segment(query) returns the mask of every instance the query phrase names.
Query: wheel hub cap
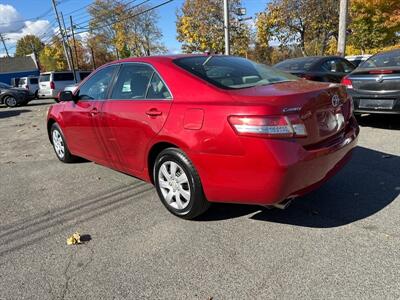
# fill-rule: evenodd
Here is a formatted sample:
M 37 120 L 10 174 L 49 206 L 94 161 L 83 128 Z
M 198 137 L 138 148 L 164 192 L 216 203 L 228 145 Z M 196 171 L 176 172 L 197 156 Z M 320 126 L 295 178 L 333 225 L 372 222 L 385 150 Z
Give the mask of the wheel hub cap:
M 182 210 L 188 206 L 190 200 L 191 194 L 188 178 L 183 168 L 179 166 L 176 162 L 170 161 L 165 161 L 161 166 L 159 170 L 158 179 L 159 185 L 163 196 L 168 205 L 176 209 Z

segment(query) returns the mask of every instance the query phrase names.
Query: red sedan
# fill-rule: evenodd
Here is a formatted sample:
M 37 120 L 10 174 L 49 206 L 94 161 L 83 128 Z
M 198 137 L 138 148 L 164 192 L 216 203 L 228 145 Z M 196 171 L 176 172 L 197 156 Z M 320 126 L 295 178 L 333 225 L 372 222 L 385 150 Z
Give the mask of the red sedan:
M 52 106 L 48 113 L 48 133 L 57 156 L 62 162 L 72 162 L 79 156 L 153 183 L 161 200 L 168 210 L 179 217 L 190 219 L 204 212 L 211 202 L 224 202 L 283 206 L 288 200 L 309 192 L 328 179 L 348 161 L 351 151 L 356 145 L 359 129 L 352 112 L 352 101 L 343 86 L 308 81 L 243 58 L 228 56 L 184 55 L 124 59 L 108 64 L 98 69 L 82 82 L 76 92 L 63 92 L 59 94 L 61 102 Z

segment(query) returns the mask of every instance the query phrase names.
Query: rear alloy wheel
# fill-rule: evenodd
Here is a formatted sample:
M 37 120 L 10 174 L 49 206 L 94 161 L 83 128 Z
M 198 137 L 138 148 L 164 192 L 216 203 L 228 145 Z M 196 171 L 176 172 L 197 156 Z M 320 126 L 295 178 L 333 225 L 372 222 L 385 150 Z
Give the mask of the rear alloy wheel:
M 51 139 L 53 146 L 55 152 L 59 160 L 65 163 L 70 163 L 76 161 L 76 157 L 74 156 L 70 153 L 61 130 L 57 123 L 54 123 L 51 128 Z
M 13 96 L 7 96 L 4 100 L 4 104 L 5 102 L 6 106 L 11 107 L 16 107 L 17 105 L 17 101 L 15 97 Z
M 168 148 L 161 152 L 157 157 L 154 169 L 154 180 L 157 191 L 160 198 L 166 208 L 175 215 L 185 219 L 191 219 L 201 214 L 207 210 L 210 204 L 205 198 L 199 176 L 193 165 L 185 153 L 178 149 L 174 148 Z

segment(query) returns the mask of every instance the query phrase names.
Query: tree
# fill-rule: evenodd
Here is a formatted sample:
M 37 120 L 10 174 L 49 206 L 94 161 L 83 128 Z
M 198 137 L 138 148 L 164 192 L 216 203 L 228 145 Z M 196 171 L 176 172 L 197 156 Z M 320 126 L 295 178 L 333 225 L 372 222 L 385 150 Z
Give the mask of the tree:
M 88 26 L 94 35 L 101 35 L 103 40 L 108 44 L 107 51 L 111 52 L 113 50 L 111 46 L 112 44 L 120 57 L 141 56 L 156 54 L 165 52 L 165 48 L 161 42 L 162 34 L 157 25 L 158 16 L 156 10 L 148 10 L 150 7 L 141 3 L 131 6 L 121 1 L 101 0 L 97 0 L 89 7 L 88 11 L 92 18 Z
M 339 1 L 335 0 L 274 0 L 268 4 L 265 14 L 265 20 L 262 21 L 263 26 L 268 29 L 271 37 L 273 37 L 283 45 L 297 45 L 301 50 L 303 55 L 317 54 L 324 55 L 330 39 L 337 36 Z
M 28 55 L 34 53 L 36 57 L 38 57 L 40 52 L 41 52 L 44 47 L 44 45 L 38 37 L 34 35 L 26 35 L 18 40 L 16 45 L 16 49 L 15 56 L 23 56 Z
M 187 53 L 196 52 L 204 52 L 208 51 L 216 53 L 224 53 L 224 32 L 223 1 L 219 0 L 186 0 L 177 14 L 177 40 L 183 43 L 182 50 Z M 250 37 L 250 30 L 246 24 L 238 21 L 234 14 L 241 5 L 241 0 L 231 0 L 229 14 L 231 29 L 231 37 L 232 53 L 239 55 L 246 55 L 249 49 Z
M 62 71 L 68 69 L 68 65 L 64 55 L 63 47 L 60 40 L 56 36 L 50 44 L 45 46 L 42 50 L 39 55 L 39 60 L 41 65 L 42 71 Z
M 349 28 L 351 29 L 351 33 L 349 36 L 349 44 L 363 52 L 367 51 L 367 49 L 380 48 L 394 45 L 400 41 L 399 35 L 400 33 L 400 1 L 396 0 L 352 0 L 350 7 L 350 20 Z

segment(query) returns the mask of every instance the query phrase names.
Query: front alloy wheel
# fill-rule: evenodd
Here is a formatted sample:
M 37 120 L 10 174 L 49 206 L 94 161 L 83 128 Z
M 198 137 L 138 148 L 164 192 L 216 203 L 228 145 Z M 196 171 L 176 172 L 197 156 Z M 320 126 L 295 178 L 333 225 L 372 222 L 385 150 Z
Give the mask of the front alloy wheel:
M 154 181 L 159 197 L 166 208 L 175 215 L 185 219 L 191 219 L 201 214 L 207 210 L 210 204 L 205 197 L 199 176 L 193 164 L 182 150 L 175 148 L 169 148 L 164 150 L 157 156 L 154 168 Z
M 17 101 L 15 97 L 13 96 L 7 96 L 4 101 L 5 104 L 9 107 L 16 107 L 17 105 Z
M 70 152 L 65 141 L 64 135 L 63 134 L 58 124 L 54 123 L 51 128 L 51 141 L 53 145 L 54 150 L 59 160 L 65 163 L 70 163 L 76 161 L 76 157 L 70 153 Z

